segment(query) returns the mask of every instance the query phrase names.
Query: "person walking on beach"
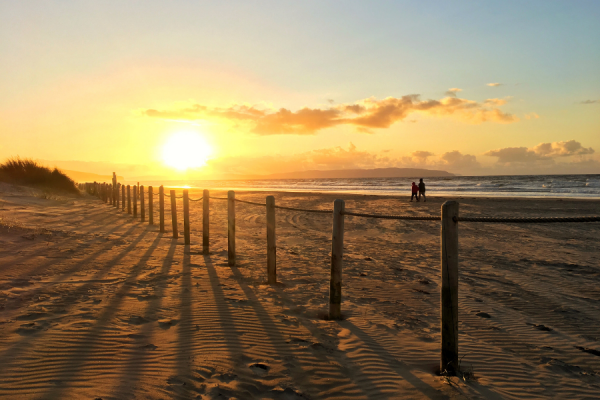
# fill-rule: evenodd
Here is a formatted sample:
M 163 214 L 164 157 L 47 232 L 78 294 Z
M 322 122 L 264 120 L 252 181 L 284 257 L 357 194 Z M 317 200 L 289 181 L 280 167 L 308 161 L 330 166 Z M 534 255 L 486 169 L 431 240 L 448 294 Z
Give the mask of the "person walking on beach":
M 425 202 L 426 202 L 425 189 L 426 191 L 425 185 L 423 181 L 423 178 L 421 178 L 418 187 L 419 194 L 418 199 L 420 200 L 422 194 L 424 201 Z
M 416 182 L 412 182 L 412 194 L 410 202 L 412 202 L 414 197 L 418 201 L 420 201 L 418 195 L 419 187 L 414 183 Z

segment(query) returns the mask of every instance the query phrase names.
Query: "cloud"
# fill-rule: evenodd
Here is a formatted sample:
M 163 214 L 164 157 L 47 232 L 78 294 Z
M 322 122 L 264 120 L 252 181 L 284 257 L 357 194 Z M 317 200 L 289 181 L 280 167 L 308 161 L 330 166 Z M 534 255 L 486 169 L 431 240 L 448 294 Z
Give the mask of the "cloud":
M 472 171 L 480 168 L 481 166 L 474 155 L 467 154 L 463 154 L 459 151 L 456 150 L 442 154 L 440 158 L 444 165 L 454 170 L 468 170 Z
M 522 147 L 511 147 L 487 151 L 484 155 L 498 158 L 497 162 L 500 164 L 522 163 L 543 162 L 553 162 L 556 157 L 581 156 L 593 154 L 594 150 L 591 147 L 587 148 L 583 147 L 580 143 L 574 140 L 548 143 L 541 143 L 532 148 Z
M 537 113 L 533 112 L 526 114 L 525 115 L 525 119 L 529 119 L 527 120 L 534 119 L 539 119 L 539 115 Z
M 419 95 L 407 95 L 399 98 L 391 97 L 379 100 L 373 97 L 361 100 L 354 103 L 333 105 L 328 108 L 304 108 L 294 111 L 283 108 L 277 109 L 266 109 L 245 105 L 235 105 L 228 107 L 213 107 L 197 104 L 174 110 L 165 110 L 147 109 L 140 111 L 145 117 L 193 121 L 202 120 L 217 120 L 249 124 L 249 131 L 259 135 L 288 134 L 314 134 L 320 130 L 342 125 L 353 126 L 364 132 L 371 133 L 370 129 L 385 129 L 397 122 L 404 121 L 411 113 L 418 113 L 430 116 L 450 116 L 466 122 L 475 123 L 491 122 L 508 123 L 519 121 L 516 116 L 501 111 L 498 107 L 506 103 L 506 100 L 496 99 L 489 99 L 481 103 L 471 100 L 451 96 L 436 100 L 421 100 Z
M 462 89 L 456 88 L 451 88 L 447 91 L 446 90 L 445 95 L 451 97 L 457 97 L 457 93 L 462 91 Z
M 427 158 L 434 156 L 434 153 L 427 151 L 415 151 L 411 153 L 411 155 L 412 157 L 420 160 L 427 160 Z
M 502 86 L 504 84 L 500 83 L 488 83 L 487 86 L 494 87 Z
M 579 102 L 579 104 L 600 104 L 600 100 L 588 100 L 590 99 L 583 101 Z

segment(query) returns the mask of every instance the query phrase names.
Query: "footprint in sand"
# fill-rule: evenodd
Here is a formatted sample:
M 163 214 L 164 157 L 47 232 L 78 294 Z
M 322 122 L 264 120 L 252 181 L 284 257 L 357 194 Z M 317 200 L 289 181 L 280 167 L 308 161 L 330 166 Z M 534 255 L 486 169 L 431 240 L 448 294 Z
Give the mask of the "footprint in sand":
M 263 376 L 267 375 L 270 368 L 267 364 L 263 363 L 256 363 L 249 365 L 249 367 L 253 373 L 259 376 Z

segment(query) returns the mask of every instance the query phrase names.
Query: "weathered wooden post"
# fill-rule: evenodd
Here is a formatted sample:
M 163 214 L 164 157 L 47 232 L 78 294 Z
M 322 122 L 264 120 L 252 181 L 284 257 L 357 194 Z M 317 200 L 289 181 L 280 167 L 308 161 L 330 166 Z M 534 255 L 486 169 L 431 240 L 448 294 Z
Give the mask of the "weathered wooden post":
M 152 225 L 153 225 L 153 188 L 154 187 L 150 186 L 148 188 L 148 195 L 149 199 L 148 203 L 149 207 L 149 224 Z
M 122 211 L 125 211 L 126 207 L 126 187 L 123 183 L 121 186 L 122 196 Z
M 118 198 L 117 200 L 118 195 L 117 178 L 116 174 L 117 173 L 113 172 L 112 185 L 112 190 L 113 204 L 115 207 L 119 207 L 117 206 Z
M 176 195 L 176 194 L 175 190 L 170 190 L 171 207 L 172 225 L 173 234 L 173 238 L 178 239 L 177 218 Z
M 117 209 L 118 210 L 120 206 L 119 202 L 120 198 L 120 188 L 121 184 L 119 183 L 117 183 L 115 187 L 115 206 Z
M 276 271 L 276 225 L 275 202 L 274 196 L 267 196 L 266 199 L 267 232 L 267 266 L 268 284 L 274 284 L 277 282 Z
M 162 184 L 159 188 L 159 220 L 160 232 L 165 232 L 164 225 L 164 188 Z
M 345 208 L 345 201 L 337 198 L 334 202 L 333 218 L 332 241 L 331 270 L 330 285 L 329 318 L 333 320 L 341 319 L 342 283 L 343 249 L 344 225 L 344 217 L 343 213 Z
M 454 201 L 446 201 L 441 208 L 441 280 L 441 296 L 440 300 L 441 308 L 441 352 L 440 371 L 454 376 L 458 371 L 458 224 L 457 220 L 459 213 L 459 203 Z
M 131 206 L 131 189 L 130 185 L 127 185 L 127 211 L 130 215 L 132 213 Z
M 145 208 L 145 204 L 144 185 L 140 186 L 140 208 L 141 218 L 141 222 L 145 222 L 145 215 L 146 217 Z
M 205 189 L 203 192 L 203 254 L 209 254 L 209 191 Z
M 235 246 L 235 191 L 228 191 L 228 266 L 235 266 L 236 261 Z
M 183 191 L 183 202 L 184 224 L 184 242 L 185 246 L 190 244 L 190 232 L 189 209 L 189 201 L 188 190 L 186 189 L 184 190 Z
M 133 216 L 134 218 L 137 217 L 137 213 L 138 209 L 137 210 L 138 202 L 138 187 L 139 186 L 135 185 L 133 187 Z

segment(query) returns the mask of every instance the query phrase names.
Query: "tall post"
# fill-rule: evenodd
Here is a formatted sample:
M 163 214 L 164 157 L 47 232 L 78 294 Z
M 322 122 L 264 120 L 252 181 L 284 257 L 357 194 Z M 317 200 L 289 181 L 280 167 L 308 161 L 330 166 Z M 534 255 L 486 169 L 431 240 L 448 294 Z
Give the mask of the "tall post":
M 131 186 L 129 185 L 127 185 L 127 211 L 130 215 L 132 213 L 131 206 Z
M 440 300 L 441 308 L 441 351 L 440 370 L 454 376 L 458 371 L 458 224 L 457 220 L 459 213 L 459 203 L 454 201 L 446 201 L 441 208 L 441 288 L 441 296 Z
M 137 213 L 138 209 L 137 207 L 138 203 L 138 187 L 139 186 L 135 185 L 133 187 L 133 216 L 134 218 L 137 217 Z
M 203 192 L 203 254 L 209 254 L 209 191 L 205 189 Z
M 275 202 L 274 196 L 267 196 L 266 199 L 267 235 L 267 266 L 268 284 L 274 284 L 277 282 L 276 271 L 276 225 Z
M 333 219 L 332 240 L 331 270 L 330 285 L 329 318 L 333 320 L 341 319 L 342 283 L 343 249 L 344 225 L 344 217 L 343 213 L 345 208 L 345 201 L 338 199 L 334 201 Z
M 164 225 L 164 188 L 162 184 L 159 188 L 159 216 L 160 232 L 165 232 Z
M 173 234 L 173 238 L 178 239 L 177 218 L 176 195 L 176 194 L 175 190 L 170 190 L 171 207 L 172 225 Z
M 120 196 L 120 183 L 117 183 L 115 187 L 115 206 L 117 209 L 118 210 L 120 206 L 119 202 Z
M 235 244 L 235 191 L 228 191 L 228 266 L 235 266 L 236 261 Z
M 122 211 L 125 211 L 126 207 L 126 187 L 123 183 L 121 186 L 122 196 Z
M 144 185 L 140 186 L 140 208 L 141 218 L 141 222 L 145 222 L 145 215 L 146 217 L 145 208 L 145 204 Z
M 189 209 L 189 201 L 188 190 L 186 189 L 184 190 L 183 191 L 183 202 L 184 224 L 184 242 L 185 246 L 190 244 L 190 232 Z
M 149 218 L 149 224 L 152 225 L 154 224 L 153 215 L 153 188 L 154 187 L 150 186 L 148 188 L 148 194 L 149 200 L 148 198 Z
M 111 195 L 113 200 L 112 203 L 114 206 L 118 208 L 118 196 L 117 179 L 116 174 L 117 173 L 113 172 L 112 185 Z

